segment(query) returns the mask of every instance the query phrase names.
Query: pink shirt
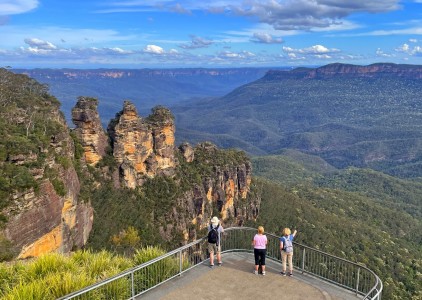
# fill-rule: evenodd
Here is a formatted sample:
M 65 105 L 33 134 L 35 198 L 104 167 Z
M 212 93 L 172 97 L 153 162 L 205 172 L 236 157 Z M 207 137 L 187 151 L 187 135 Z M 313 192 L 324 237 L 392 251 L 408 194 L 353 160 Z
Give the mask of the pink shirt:
M 264 235 L 256 234 L 254 237 L 254 248 L 257 249 L 266 249 L 267 239 L 266 235 Z

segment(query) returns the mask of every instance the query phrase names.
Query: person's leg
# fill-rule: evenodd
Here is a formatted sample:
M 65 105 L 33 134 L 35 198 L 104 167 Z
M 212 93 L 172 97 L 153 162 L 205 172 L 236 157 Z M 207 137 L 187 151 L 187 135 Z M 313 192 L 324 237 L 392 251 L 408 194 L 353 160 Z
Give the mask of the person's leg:
M 293 252 L 289 253 L 288 254 L 287 257 L 288 255 L 289 267 L 290 275 L 294 274 L 293 273 Z
M 210 244 L 208 244 L 208 249 L 210 256 L 210 266 L 213 266 L 214 264 L 214 248 L 213 244 L 208 243 Z
M 287 257 L 287 253 L 283 251 L 281 252 L 282 258 L 282 274 L 285 275 L 286 273 L 286 269 Z
M 221 253 L 221 246 L 219 246 L 221 245 L 217 246 L 217 261 L 220 266 L 222 264 Z
M 258 249 L 254 249 L 254 253 L 255 267 L 254 274 L 256 274 L 257 276 L 259 267 L 259 262 L 260 256 L 259 258 L 259 253 Z
M 264 275 L 266 274 L 265 269 L 265 263 L 266 253 L 266 249 L 262 249 L 261 254 L 261 260 L 262 274 Z

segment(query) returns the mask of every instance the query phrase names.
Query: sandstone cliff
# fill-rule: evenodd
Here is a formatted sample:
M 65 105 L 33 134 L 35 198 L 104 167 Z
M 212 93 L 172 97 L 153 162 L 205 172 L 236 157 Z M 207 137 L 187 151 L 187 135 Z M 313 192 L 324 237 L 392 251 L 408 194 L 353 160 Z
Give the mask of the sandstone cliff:
M 82 246 L 86 243 L 92 226 L 93 212 L 89 203 L 83 203 L 78 199 L 80 184 L 78 176 L 73 165 L 74 153 L 74 144 L 63 116 L 59 109 L 59 102 L 47 93 L 46 87 L 22 75 L 15 75 L 0 68 L 0 89 L 2 93 L 0 104 L 3 108 L 0 113 L 3 138 L 0 143 L 1 202 L 0 219 L 0 234 L 11 242 L 13 255 L 22 258 L 30 257 L 53 251 L 66 252 Z
M 144 118 L 138 115 L 136 108 L 131 102 L 125 100 L 123 108 L 110 122 L 106 134 L 102 127 L 97 109 L 98 99 L 80 96 L 71 114 L 76 127 L 72 135 L 59 109 L 60 103 L 47 92 L 47 87 L 23 75 L 15 75 L 0 68 L 0 106 L 0 124 L 4 137 L 0 144 L 0 247 L 12 253 L 6 255 L 1 252 L 0 259 L 35 257 L 48 252 L 68 252 L 86 245 L 87 241 L 99 234 L 105 236 L 99 247 L 107 247 L 112 234 L 124 229 L 128 225 L 144 224 L 140 228 L 145 242 L 180 244 L 196 238 L 215 214 L 222 219 L 224 226 L 241 225 L 246 221 L 256 219 L 261 199 L 250 196 L 251 164 L 243 152 L 231 150 L 221 150 L 211 143 L 203 143 L 193 147 L 186 143 L 176 149 L 174 116 L 166 107 L 156 106 L 150 115 Z M 147 239 L 152 227 L 157 235 L 152 239 Z M 131 212 L 126 215 L 122 212 L 129 207 Z M 128 206 L 131 201 L 135 209 Z M 97 213 L 94 220 L 94 207 Z
M 107 145 L 108 146 L 107 137 L 101 125 L 101 121 L 98 112 L 97 113 L 98 100 L 94 98 L 84 97 L 79 97 L 76 105 L 72 111 L 72 120 L 76 127 L 74 131 L 80 140 L 84 149 L 84 157 L 86 162 L 90 165 L 95 165 L 104 157 Z
M 131 102 L 125 100 L 123 110 L 117 114 L 115 119 L 111 120 L 108 128 L 108 132 L 112 141 L 113 155 L 118 165 L 120 177 L 123 185 L 130 188 L 134 188 L 141 185 L 146 178 L 152 178 L 158 175 L 166 175 L 170 176 L 174 171 L 175 164 L 174 147 L 174 131 L 175 133 L 174 118 L 170 111 L 163 107 L 158 107 L 154 108 L 152 115 L 144 119 L 139 116 L 135 107 Z
M 179 148 L 183 156 L 184 163 L 199 165 L 209 171 L 202 173 L 200 183 L 196 184 L 177 199 L 176 204 L 171 214 L 171 219 L 178 220 L 177 226 L 184 230 L 186 240 L 191 239 L 198 238 L 198 230 L 190 225 L 196 225 L 198 229 L 206 228 L 211 218 L 215 215 L 219 217 L 225 227 L 236 226 L 242 226 L 246 220 L 255 220 L 258 215 L 260 201 L 260 197 L 251 197 L 250 193 L 251 177 L 251 164 L 249 160 L 240 153 L 235 153 L 239 156 L 237 161 L 223 161 L 227 157 L 225 151 L 219 149 L 213 144 L 207 142 L 199 144 L 192 149 L 186 143 Z M 160 227 L 160 231 L 164 237 L 169 235 L 164 233 L 170 228 Z M 186 156 L 187 148 L 190 155 Z
M 149 212 L 153 217 L 150 222 L 156 225 L 162 239 L 170 242 L 178 234 L 182 233 L 184 242 L 196 238 L 199 230 L 205 228 L 212 216 L 216 215 L 223 220 L 225 226 L 241 225 L 248 220 L 254 220 L 258 214 L 260 202 L 259 197 L 251 198 L 249 194 L 251 181 L 251 165 L 249 159 L 241 151 L 233 152 L 221 150 L 211 143 L 203 143 L 193 147 L 186 143 L 182 144 L 177 150 L 175 146 L 175 132 L 174 117 L 168 109 L 161 106 L 154 107 L 150 115 L 144 118 L 138 115 L 136 107 L 129 101 L 125 101 L 122 109 L 110 122 L 107 129 L 112 149 L 111 159 L 115 161 L 115 165 L 111 166 L 106 173 L 101 172 L 104 179 L 113 177 L 106 174 L 118 174 L 119 183 L 116 187 L 133 189 L 136 197 L 136 190 L 147 190 L 149 200 L 143 203 L 142 196 L 136 205 L 141 207 L 142 213 Z M 92 126 L 91 121 L 86 119 L 84 124 L 81 117 L 75 122 L 76 130 Z M 80 135 L 83 145 L 96 138 Z M 159 191 L 163 189 L 169 190 L 169 185 L 173 186 L 173 193 L 160 200 L 167 191 Z M 164 182 L 150 180 L 158 177 L 165 177 Z M 84 148 L 86 158 L 89 154 L 92 148 Z M 92 107 L 85 107 L 91 114 L 96 115 Z M 105 210 L 104 215 L 100 214 L 102 219 L 109 218 Z M 78 111 L 78 115 L 85 115 L 84 109 Z M 152 210 L 150 201 L 158 202 L 152 205 Z M 108 221 L 114 224 L 119 221 Z M 105 205 L 102 198 L 101 205 Z M 78 102 L 77 107 L 82 108 Z M 152 185 L 154 190 L 150 191 Z

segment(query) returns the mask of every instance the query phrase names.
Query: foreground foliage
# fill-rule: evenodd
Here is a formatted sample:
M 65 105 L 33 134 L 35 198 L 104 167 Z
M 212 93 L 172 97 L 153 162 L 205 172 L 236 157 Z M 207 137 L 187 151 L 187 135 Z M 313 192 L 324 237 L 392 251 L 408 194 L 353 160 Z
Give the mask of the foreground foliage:
M 164 251 L 157 247 L 145 247 L 137 250 L 133 256 L 129 257 L 125 257 L 105 251 L 94 253 L 90 251 L 78 251 L 68 256 L 57 254 L 47 254 L 30 261 L 19 261 L 9 264 L 0 264 L 0 295 L 1 299 L 13 300 L 21 299 L 42 300 L 56 299 L 70 293 L 115 275 L 132 267 L 157 257 L 165 253 Z M 109 299 L 107 294 L 119 292 L 119 296 L 128 291 L 129 282 L 118 281 L 107 290 L 96 291 L 95 294 L 90 294 L 90 299 Z M 167 264 L 178 267 L 178 262 L 169 261 Z

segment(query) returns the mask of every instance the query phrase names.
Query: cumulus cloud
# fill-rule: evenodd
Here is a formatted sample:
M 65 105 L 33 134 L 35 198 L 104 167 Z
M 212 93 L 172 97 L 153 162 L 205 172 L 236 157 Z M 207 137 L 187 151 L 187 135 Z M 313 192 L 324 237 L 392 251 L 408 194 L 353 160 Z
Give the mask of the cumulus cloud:
M 24 42 L 32 48 L 43 50 L 53 50 L 58 49 L 56 48 L 58 47 L 51 43 L 50 42 L 35 38 L 28 38 L 24 39 Z
M 282 50 L 287 53 L 291 53 L 310 54 L 316 54 L 314 55 L 333 53 L 340 52 L 340 50 L 335 48 L 333 48 L 329 49 L 322 45 L 315 45 L 307 48 L 297 49 L 296 49 L 288 47 L 283 47 Z
M 186 44 L 182 44 L 178 46 L 184 49 L 191 49 L 204 48 L 208 47 L 213 44 L 213 42 L 212 40 L 208 40 L 200 37 L 199 36 L 191 35 L 191 42 Z
M 275 37 L 267 33 L 254 33 L 252 38 L 251 39 L 252 42 L 259 43 L 272 44 L 283 43 L 283 41 L 281 37 Z
M 224 52 L 220 52 L 217 56 L 220 58 L 231 59 L 245 59 L 257 56 L 254 53 L 247 51 L 234 52 L 228 51 L 222 51 Z
M 395 49 L 395 51 L 400 52 L 407 52 L 405 53 L 409 52 L 410 48 L 408 44 L 404 44 Z
M 385 0 L 381 1 L 377 0 L 298 0 L 250 0 L 246 1 L 238 0 L 199 1 L 189 0 L 180 1 L 175 4 L 175 1 L 163 0 L 157 0 L 141 1 L 116 1 L 112 4 L 116 8 L 104 12 L 126 11 L 130 10 L 137 11 L 157 10 L 170 11 L 181 13 L 190 13 L 196 11 L 206 11 L 217 14 L 230 14 L 249 17 L 259 20 L 259 22 L 267 24 L 278 30 L 309 30 L 315 28 L 323 28 L 337 26 L 343 23 L 343 19 L 355 13 L 375 13 L 386 12 L 399 9 L 399 0 Z
M 416 39 L 409 39 L 409 42 L 413 43 L 417 43 L 419 41 Z
M 405 53 L 409 55 L 411 55 L 420 56 L 422 53 L 422 47 L 418 46 L 414 46 L 413 48 L 409 45 L 405 43 L 405 44 L 402 45 L 396 48 L 395 51 L 401 53 Z
M 276 29 L 291 30 L 299 29 L 303 30 L 321 27 L 327 27 L 341 23 L 341 19 L 355 13 L 368 12 L 373 13 L 384 12 L 398 9 L 398 0 L 386 0 L 382 1 L 370 0 L 357 0 L 353 1 L 347 0 L 295 0 L 279 1 L 269 0 L 265 1 L 257 0 L 252 0 L 240 5 L 229 5 L 225 10 L 229 9 L 233 14 L 258 18 L 260 22 L 270 24 Z
M 376 56 L 381 57 L 392 57 L 393 55 L 385 53 L 382 49 L 378 48 L 376 51 Z
M 147 45 L 143 50 L 144 53 L 148 53 L 153 54 L 160 55 L 165 53 L 164 49 L 162 47 L 155 45 Z
M 25 13 L 34 9 L 39 5 L 39 1 L 37 0 L 1 0 L 0 3 L 0 15 L 11 15 Z

